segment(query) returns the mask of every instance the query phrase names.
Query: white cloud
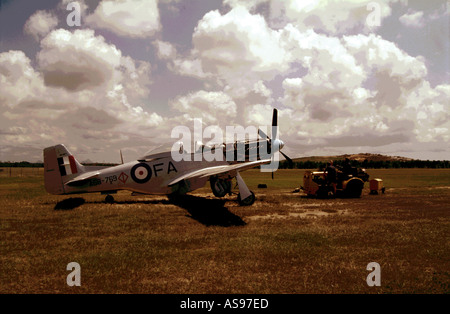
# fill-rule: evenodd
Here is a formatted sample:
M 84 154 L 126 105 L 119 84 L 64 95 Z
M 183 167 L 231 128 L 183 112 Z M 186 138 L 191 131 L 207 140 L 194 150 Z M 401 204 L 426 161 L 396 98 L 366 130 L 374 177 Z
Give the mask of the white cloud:
M 403 15 L 399 17 L 399 21 L 404 25 L 409 27 L 420 28 L 424 26 L 425 22 L 424 15 L 422 11 L 419 11 L 415 12 L 410 12 Z
M 194 55 L 201 61 L 203 72 L 215 75 L 220 80 L 225 81 L 228 85 L 238 87 L 247 86 L 251 87 L 256 82 L 261 79 L 272 79 L 275 74 L 289 69 L 284 49 L 280 45 L 280 33 L 269 28 L 262 16 L 250 14 L 244 7 L 236 7 L 223 16 L 217 11 L 212 11 L 206 14 L 199 22 L 193 34 Z
M 346 1 L 342 0 L 336 1 L 323 0 L 319 1 L 311 0 L 306 1 L 302 0 L 286 1 L 285 8 L 285 13 L 288 19 L 294 22 L 300 28 L 305 30 L 311 28 L 317 31 L 325 32 L 329 34 L 341 34 L 358 29 L 358 33 L 367 29 L 366 20 L 371 11 L 367 9 L 367 5 L 373 1 L 369 0 L 353 1 Z M 384 2 L 383 3 L 375 2 L 379 5 L 380 20 L 391 14 L 391 10 L 388 3 Z
M 286 106 L 293 109 L 292 118 L 299 127 L 293 128 L 291 123 L 283 129 L 290 135 L 293 129 L 300 138 L 305 137 L 304 146 L 317 147 L 385 146 L 394 143 L 405 143 L 409 141 L 448 141 L 449 119 L 449 107 L 444 105 L 449 92 L 448 85 L 431 87 L 426 79 L 427 69 L 421 57 L 412 57 L 400 49 L 393 43 L 372 34 L 368 35 L 344 36 L 340 41 L 335 38 L 317 38 L 311 35 L 298 49 L 307 48 L 313 56 L 305 62 L 309 72 L 303 77 L 285 79 L 283 83 L 284 96 L 280 101 Z M 327 57 L 327 52 L 336 55 L 336 61 L 331 55 Z M 308 32 L 300 34 L 304 37 Z
M 236 104 L 230 96 L 222 92 L 209 92 L 202 90 L 183 96 L 177 98 L 171 103 L 171 107 L 184 114 L 191 119 L 197 118 L 201 118 L 203 122 L 209 125 L 214 124 L 218 124 L 222 126 L 229 125 L 232 120 L 236 117 Z
M 2 137 L 0 145 L 6 145 L 12 142 L 39 148 L 58 143 L 74 144 L 87 151 L 93 151 L 100 147 L 106 148 L 117 145 L 123 147 L 140 145 L 154 136 L 148 131 L 164 124 L 164 118 L 154 112 L 148 112 L 139 103 L 149 95 L 150 73 L 150 63 L 142 61 L 136 61 L 127 56 L 122 56 L 121 51 L 90 30 L 76 30 L 72 32 L 60 29 L 48 34 L 42 41 L 41 49 L 37 57 L 39 69 L 34 69 L 31 60 L 21 51 L 12 51 L 0 53 L 0 106 L 1 110 L 0 121 Z
M 208 77 L 212 77 L 212 75 L 203 71 L 202 64 L 201 60 L 196 58 L 185 58 L 181 57 L 175 59 L 169 63 L 169 69 L 175 73 L 179 75 L 186 76 L 203 79 Z
M 425 127 L 417 123 L 418 111 L 409 109 L 411 102 L 411 92 L 426 83 L 427 69 L 422 57 L 412 57 L 393 43 L 373 34 L 335 37 L 330 34 L 345 32 L 358 23 L 346 24 L 338 19 L 324 28 L 304 29 L 299 23 L 287 24 L 277 30 L 270 28 L 261 15 L 249 13 L 248 8 L 254 8 L 260 3 L 248 3 L 247 8 L 234 2 L 229 2 L 234 8 L 225 15 L 213 10 L 206 14 L 195 29 L 193 37 L 194 46 L 190 57 L 204 73 L 223 82 L 223 92 L 230 96 L 236 104 L 239 118 L 243 113 L 246 120 L 261 123 L 264 119 L 258 111 L 264 111 L 264 117 L 271 115 L 271 107 L 280 105 L 280 127 L 289 142 L 298 142 L 305 147 L 381 146 L 423 138 L 419 133 L 426 131 L 433 138 L 442 137 L 445 126 L 432 127 L 438 124 L 436 118 Z M 284 92 L 281 97 L 275 100 L 271 98 L 272 93 L 265 84 L 276 77 L 281 77 Z M 301 11 L 322 12 L 318 9 L 334 7 L 333 3 L 317 2 L 301 7 Z M 418 107 L 427 107 L 427 102 L 425 88 L 420 94 Z M 419 117 L 428 116 L 429 111 L 421 111 Z M 194 102 L 186 101 L 187 106 L 195 106 Z M 209 116 L 207 121 L 215 121 L 214 116 Z M 320 16 L 325 22 L 328 13 Z M 194 109 L 192 113 L 205 116 Z M 346 4 L 356 8 L 356 3 Z M 296 77 L 291 74 L 301 74 Z
M 107 0 L 103 0 L 98 5 L 93 14 L 89 15 L 86 19 L 87 24 L 93 27 L 98 28 L 106 29 L 120 36 L 139 38 L 151 37 L 161 29 L 159 12 L 157 4 L 157 0 L 123 0 L 117 1 Z
M 297 28 L 303 31 L 310 29 L 322 33 L 339 35 L 349 33 L 367 33 L 374 29 L 366 21 L 367 17 L 373 12 L 368 6 L 370 4 L 375 4 L 379 14 L 380 24 L 384 18 L 391 15 L 392 11 L 390 7 L 391 3 L 400 2 L 404 2 L 404 0 L 390 0 L 381 2 L 370 0 L 254 0 L 250 1 L 244 0 L 226 0 L 225 3 L 233 7 L 243 6 L 249 9 L 254 9 L 263 3 L 268 3 L 270 12 L 266 14 L 270 25 L 277 28 L 283 28 L 286 24 L 290 23 L 294 24 Z
M 177 55 L 177 53 L 176 49 L 171 43 L 159 40 L 158 40 L 154 42 L 154 46 L 155 46 L 157 50 L 157 54 L 160 59 L 175 59 Z
M 107 44 L 102 36 L 95 36 L 94 31 L 90 30 L 75 30 L 73 33 L 63 29 L 58 29 L 51 33 L 41 41 L 41 51 L 37 54 L 37 59 L 40 69 L 43 73 L 46 85 L 60 87 L 62 87 L 68 90 L 77 91 L 85 89 L 92 89 L 109 83 L 113 77 L 115 68 L 119 67 L 121 62 L 121 52 L 115 46 Z
M 52 30 L 56 28 L 58 24 L 58 18 L 53 14 L 49 12 L 43 10 L 39 10 L 29 17 L 24 26 L 24 32 L 32 36 L 37 41 L 42 38 L 46 35 Z
M 22 101 L 33 95 L 38 95 L 42 94 L 43 86 L 43 78 L 32 68 L 30 59 L 21 51 L 10 51 L 6 52 L 0 53 L 0 103 L 6 110 L 6 107 L 13 108 Z

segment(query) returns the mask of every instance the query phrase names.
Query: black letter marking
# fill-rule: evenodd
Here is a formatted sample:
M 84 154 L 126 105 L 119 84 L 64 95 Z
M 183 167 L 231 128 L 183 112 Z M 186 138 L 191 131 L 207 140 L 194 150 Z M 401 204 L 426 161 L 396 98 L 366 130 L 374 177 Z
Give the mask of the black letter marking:
M 167 174 L 170 174 L 171 171 L 173 171 L 177 172 L 177 170 L 171 161 L 169 161 L 168 170 Z
M 153 168 L 155 175 L 155 177 L 159 176 L 157 174 L 158 171 L 162 171 L 164 169 L 160 168 L 159 169 L 155 167 L 160 166 L 165 164 L 162 163 L 158 163 L 160 164 L 155 164 L 154 163 Z

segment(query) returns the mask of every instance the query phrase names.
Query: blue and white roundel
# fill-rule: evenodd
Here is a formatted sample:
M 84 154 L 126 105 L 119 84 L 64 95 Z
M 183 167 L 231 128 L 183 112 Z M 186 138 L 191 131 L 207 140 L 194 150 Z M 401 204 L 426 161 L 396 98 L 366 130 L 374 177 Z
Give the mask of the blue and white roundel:
M 149 181 L 152 175 L 152 172 L 150 166 L 145 163 L 140 163 L 133 166 L 130 172 L 132 179 L 136 182 L 141 184 Z

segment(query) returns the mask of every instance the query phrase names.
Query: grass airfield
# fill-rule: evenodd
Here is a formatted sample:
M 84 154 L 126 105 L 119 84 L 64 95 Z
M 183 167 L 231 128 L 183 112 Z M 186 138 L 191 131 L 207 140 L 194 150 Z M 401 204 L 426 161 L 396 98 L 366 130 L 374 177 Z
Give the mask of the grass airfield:
M 47 194 L 44 189 L 42 169 L 25 169 L 18 175 L 10 175 L 5 168 L 0 175 L 0 293 L 86 293 L 219 294 L 378 293 L 448 293 L 450 280 L 450 169 L 368 169 L 370 178 L 383 178 L 386 194 L 370 195 L 367 182 L 361 199 L 317 199 L 304 197 L 303 193 L 293 193 L 302 183 L 303 170 L 278 170 L 273 181 L 270 174 L 254 169 L 241 174 L 258 198 L 253 206 L 239 207 L 235 195 L 220 199 L 213 197 L 208 185 L 174 202 L 165 196 L 131 196 L 130 192 L 122 191 L 115 195 L 116 204 L 105 204 L 100 194 L 57 196 Z M 66 279 L 70 272 L 65 267 L 71 262 L 78 262 L 81 268 L 81 287 L 68 287 Z M 370 262 L 377 262 L 381 268 L 381 286 L 368 287 L 366 279 L 370 272 L 366 268 Z M 259 183 L 267 184 L 268 189 L 257 189 Z

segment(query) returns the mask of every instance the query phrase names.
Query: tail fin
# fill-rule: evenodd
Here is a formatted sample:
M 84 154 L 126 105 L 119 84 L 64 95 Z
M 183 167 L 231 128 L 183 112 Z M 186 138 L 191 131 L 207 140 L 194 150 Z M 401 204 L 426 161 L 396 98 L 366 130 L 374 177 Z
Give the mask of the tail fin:
M 45 187 L 48 193 L 55 194 L 65 194 L 64 183 L 70 180 L 85 171 L 84 168 L 67 149 L 64 145 L 60 144 L 52 147 L 45 148 L 43 152 L 44 156 L 44 175 Z

